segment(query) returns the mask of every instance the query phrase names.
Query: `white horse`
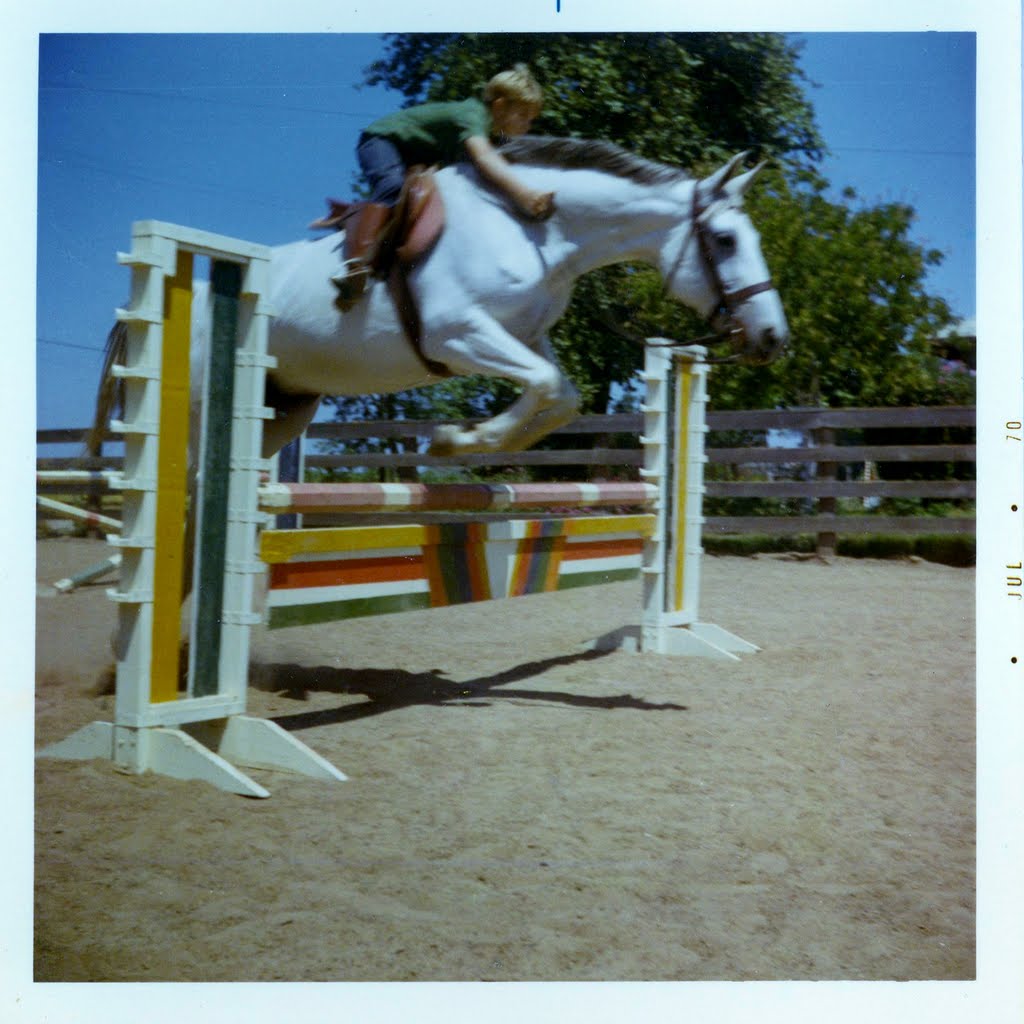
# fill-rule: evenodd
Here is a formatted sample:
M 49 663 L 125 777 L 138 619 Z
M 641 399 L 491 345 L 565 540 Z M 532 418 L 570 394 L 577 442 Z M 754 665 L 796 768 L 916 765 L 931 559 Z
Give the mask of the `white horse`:
M 734 348 L 734 359 L 761 365 L 777 357 L 788 337 L 787 322 L 760 250 L 759 237 L 741 204 L 758 168 L 737 176 L 743 153 L 704 180 L 692 179 L 679 169 L 641 159 L 609 144 L 563 139 L 522 138 L 502 150 L 531 189 L 555 192 L 556 213 L 544 222 L 526 222 L 465 163 L 447 168 L 436 175 L 446 214 L 446 227 L 438 242 L 408 277 L 422 321 L 422 352 L 418 353 L 404 334 L 387 287 L 378 281 L 349 313 L 338 312 L 329 278 L 339 269 L 339 234 L 272 248 L 267 300 L 273 311 L 268 347 L 278 364 L 268 375 L 268 402 L 278 415 L 264 427 L 264 454 L 267 458 L 305 430 L 323 396 L 395 392 L 435 382 L 443 377 L 427 368 L 441 363 L 451 376 L 481 374 L 521 384 L 522 394 L 506 411 L 473 427 L 445 425 L 436 430 L 431 451 L 437 454 L 523 450 L 578 415 L 578 393 L 559 368 L 547 333 L 567 308 L 575 279 L 595 268 L 623 261 L 644 261 L 659 268 L 667 293 L 709 319 Z M 207 333 L 205 283 L 197 282 L 193 334 L 193 375 L 196 411 Z M 114 390 L 109 384 L 98 405 L 92 451 L 109 418 Z M 119 329 L 115 328 L 108 343 L 108 364 L 117 361 Z

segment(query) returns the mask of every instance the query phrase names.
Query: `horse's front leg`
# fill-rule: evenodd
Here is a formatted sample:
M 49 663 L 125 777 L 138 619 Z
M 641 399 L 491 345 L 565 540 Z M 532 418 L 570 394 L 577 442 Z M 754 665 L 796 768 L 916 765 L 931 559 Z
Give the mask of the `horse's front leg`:
M 534 351 L 514 337 L 494 321 L 486 320 L 472 325 L 438 347 L 438 357 L 457 375 L 479 374 L 511 380 L 523 387 L 522 395 L 507 409 L 491 419 L 472 427 L 444 425 L 435 430 L 429 454 L 447 456 L 477 452 L 518 451 L 527 448 L 559 426 L 575 417 L 578 410 L 578 392 L 557 366 L 552 350 L 545 340 L 542 354 Z
M 560 387 L 554 401 L 539 410 L 525 423 L 518 430 L 515 438 L 516 446 L 507 450 L 524 450 L 554 431 L 575 419 L 579 415 L 580 401 L 579 394 L 572 381 L 560 373 Z M 540 347 L 541 355 L 553 366 L 558 367 L 557 357 L 548 337 L 544 334 Z

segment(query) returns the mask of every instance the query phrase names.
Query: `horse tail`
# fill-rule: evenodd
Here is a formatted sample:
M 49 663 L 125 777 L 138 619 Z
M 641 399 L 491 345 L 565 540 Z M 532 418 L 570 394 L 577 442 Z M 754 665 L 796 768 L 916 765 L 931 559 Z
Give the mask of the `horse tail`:
M 124 397 L 123 381 L 113 375 L 113 367 L 119 363 L 123 364 L 126 356 L 127 346 L 127 327 L 123 322 L 117 321 L 108 334 L 104 352 L 104 361 L 97 393 L 93 422 L 85 436 L 85 452 L 86 456 L 99 457 L 102 453 L 102 446 L 115 410 L 123 413 Z

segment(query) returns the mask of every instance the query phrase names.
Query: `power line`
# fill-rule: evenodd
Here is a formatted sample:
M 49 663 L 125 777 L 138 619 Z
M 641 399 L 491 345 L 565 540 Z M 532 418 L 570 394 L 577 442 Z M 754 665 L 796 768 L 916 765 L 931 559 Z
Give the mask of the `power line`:
M 213 97 L 192 96 L 186 95 L 180 89 L 157 90 L 131 89 L 64 84 L 45 84 L 40 86 L 40 91 L 72 91 L 146 98 L 164 100 L 176 100 L 193 103 L 214 104 L 231 107 L 267 111 L 285 111 L 323 115 L 359 118 L 369 120 L 378 116 L 377 112 L 335 110 L 323 107 L 309 107 L 284 104 L 250 103 Z
M 39 162 L 65 168 L 78 168 L 123 179 L 130 179 L 156 185 L 188 191 L 195 191 L 217 194 L 239 195 L 237 187 L 207 182 L 167 179 L 134 172 L 117 165 L 105 164 L 98 160 L 74 155 L 70 158 L 41 157 Z M 285 197 L 264 193 L 246 193 L 246 204 L 268 207 L 277 210 L 287 207 L 298 210 L 298 205 Z
M 358 118 L 369 120 L 378 116 L 379 111 L 360 111 L 338 110 L 325 107 L 313 107 L 260 103 L 250 103 L 218 98 L 186 95 L 182 90 L 186 88 L 228 88 L 219 86 L 177 87 L 160 90 L 88 86 L 71 84 L 54 83 L 41 85 L 40 90 L 75 91 L 210 104 L 257 110 L 289 111 L 322 115 Z M 973 157 L 974 152 L 871 147 L 827 146 L 827 151 L 836 153 L 851 152 L 921 156 L 940 156 Z M 278 86 L 247 85 L 230 88 L 261 89 L 284 89 Z M 326 88 L 328 86 L 298 86 L 305 89 Z
M 891 148 L 875 147 L 839 147 L 829 146 L 827 152 L 832 153 L 850 152 L 922 156 L 933 156 L 974 157 L 976 153 L 969 151 L 956 151 L 926 150 Z
M 93 346 L 89 346 L 52 339 L 44 338 L 37 336 L 36 340 L 37 344 L 67 348 L 86 351 L 98 354 L 102 354 L 105 349 Z

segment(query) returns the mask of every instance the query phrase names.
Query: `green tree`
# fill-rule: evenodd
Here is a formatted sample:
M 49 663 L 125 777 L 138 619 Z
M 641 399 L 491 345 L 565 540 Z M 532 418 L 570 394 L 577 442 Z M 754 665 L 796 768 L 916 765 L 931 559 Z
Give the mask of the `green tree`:
M 841 204 L 826 198 L 827 183 L 816 174 L 800 174 L 794 183 L 776 171 L 749 197 L 747 205 L 762 234 L 762 244 L 785 307 L 793 336 L 787 356 L 768 368 L 724 367 L 715 374 L 715 402 L 723 408 L 817 405 L 837 406 L 923 404 L 940 400 L 940 363 L 931 343 L 954 319 L 946 301 L 927 292 L 925 272 L 942 261 L 942 252 L 920 248 L 909 236 L 914 220 L 914 208 L 902 203 L 863 204 L 852 189 L 845 190 Z
M 367 84 L 384 84 L 404 94 L 409 104 L 478 95 L 491 75 L 519 61 L 528 63 L 545 89 L 545 106 L 534 128 L 537 133 L 604 139 L 624 146 L 648 158 L 698 170 L 715 167 L 738 150 L 750 149 L 795 166 L 820 158 L 822 146 L 802 84 L 806 80 L 797 63 L 798 49 L 778 34 L 706 33 L 524 34 L 502 33 L 482 35 L 391 35 L 387 55 L 367 69 Z

